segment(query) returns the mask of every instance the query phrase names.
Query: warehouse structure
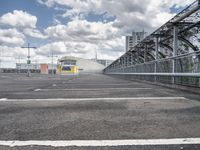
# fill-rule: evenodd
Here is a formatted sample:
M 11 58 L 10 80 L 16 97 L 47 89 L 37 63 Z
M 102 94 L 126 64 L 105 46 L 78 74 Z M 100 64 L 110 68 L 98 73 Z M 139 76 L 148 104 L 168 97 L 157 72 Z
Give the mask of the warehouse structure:
M 113 61 L 114 60 L 102 59 L 91 59 L 91 60 L 103 65 L 104 66 L 106 67 L 110 65 Z
M 106 66 L 112 62 L 113 61 L 102 60 L 86 59 L 70 56 L 66 56 L 59 59 L 58 58 L 57 64 L 53 64 L 41 63 L 33 63 L 29 64 L 25 63 L 16 63 L 16 68 L 4 68 L 0 70 L 1 72 L 6 73 L 27 73 L 29 67 L 31 73 L 35 73 L 48 74 L 53 72 L 53 74 L 57 74 L 56 73 L 61 75 L 70 74 L 72 75 L 82 73 L 102 73 L 102 71 Z
M 97 62 L 90 60 L 76 57 L 70 56 L 65 56 L 58 60 L 58 64 L 57 71 L 58 74 L 70 74 L 87 73 L 102 73 L 102 71 L 105 67 L 104 65 L 100 64 Z

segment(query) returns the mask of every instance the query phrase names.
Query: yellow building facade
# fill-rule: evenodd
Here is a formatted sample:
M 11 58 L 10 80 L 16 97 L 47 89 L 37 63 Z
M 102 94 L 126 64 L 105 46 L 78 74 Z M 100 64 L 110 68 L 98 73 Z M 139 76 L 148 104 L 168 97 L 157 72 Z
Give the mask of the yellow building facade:
M 58 74 L 65 75 L 70 74 L 68 75 L 78 74 L 78 68 L 76 64 L 76 60 L 68 59 L 64 60 L 60 60 L 58 61 L 57 72 Z

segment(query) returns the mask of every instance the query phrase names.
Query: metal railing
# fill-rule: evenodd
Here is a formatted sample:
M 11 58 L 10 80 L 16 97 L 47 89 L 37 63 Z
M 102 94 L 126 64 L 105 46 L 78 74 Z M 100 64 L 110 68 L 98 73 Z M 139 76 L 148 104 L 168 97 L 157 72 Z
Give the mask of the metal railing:
M 130 77 L 131 78 L 135 78 L 144 80 L 160 82 L 172 84 L 178 84 L 190 86 L 200 87 L 200 51 L 196 51 L 198 52 L 193 52 L 185 54 L 179 55 L 179 56 L 162 59 L 156 61 L 152 61 L 144 63 L 133 65 L 122 65 L 111 67 L 111 66 L 105 69 L 104 72 L 106 74 L 121 75 L 125 75 Z M 175 62 L 175 68 L 173 72 L 173 69 L 173 62 Z
M 146 37 L 136 45 L 127 52 L 117 59 L 110 65 L 104 69 L 104 73 L 107 74 L 123 75 L 130 78 L 137 78 L 145 80 L 175 84 L 178 84 L 190 86 L 200 87 L 200 48 L 199 44 L 200 40 L 199 38 L 200 34 L 199 26 L 200 27 L 199 17 L 200 11 L 200 0 L 196 0 L 196 1 L 187 7 L 151 34 Z

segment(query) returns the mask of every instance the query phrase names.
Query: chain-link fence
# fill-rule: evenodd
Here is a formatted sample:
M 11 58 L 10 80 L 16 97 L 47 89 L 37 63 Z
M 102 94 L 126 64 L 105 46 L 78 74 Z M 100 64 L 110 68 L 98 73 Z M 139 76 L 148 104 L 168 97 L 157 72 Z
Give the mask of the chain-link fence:
M 175 57 L 168 58 L 155 61 L 148 62 L 140 64 L 134 65 L 125 66 L 121 65 L 115 66 L 111 66 L 105 69 L 104 72 L 106 74 L 110 73 L 119 74 L 123 75 L 122 74 L 133 77 L 139 79 L 144 80 L 153 81 L 171 84 L 178 84 L 190 86 L 200 87 L 200 76 L 196 76 L 196 74 L 200 74 L 200 52 L 198 51 L 199 52 L 188 53 L 190 54 L 185 54 Z

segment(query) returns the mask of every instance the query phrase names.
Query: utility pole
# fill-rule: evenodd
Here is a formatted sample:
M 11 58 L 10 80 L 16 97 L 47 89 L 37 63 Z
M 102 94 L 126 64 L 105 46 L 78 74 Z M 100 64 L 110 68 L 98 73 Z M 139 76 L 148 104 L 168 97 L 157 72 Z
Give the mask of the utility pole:
M 51 66 L 52 66 L 51 71 L 52 77 L 54 74 L 54 57 L 58 57 L 59 56 L 55 56 L 53 52 L 53 49 L 50 56 L 47 57 L 51 57 Z
M 20 61 L 22 57 L 20 56 L 19 56 L 15 58 L 16 62 L 17 73 L 20 73 L 21 67 L 21 63 L 20 65 L 21 61 Z
M 28 52 L 27 59 L 27 67 L 28 65 L 27 72 L 27 76 L 30 77 L 31 76 L 30 69 L 30 63 L 31 65 L 30 56 L 30 48 L 35 49 L 37 48 L 35 47 L 30 47 L 30 43 L 29 42 L 27 47 L 20 47 L 23 48 L 27 48 Z
M 97 54 L 98 56 L 97 51 L 97 49 L 95 52 L 95 60 L 97 63 L 98 58 Z
M 19 56 L 17 57 L 16 58 L 16 65 L 18 63 L 17 67 L 18 71 L 19 74 L 21 71 L 21 59 L 25 59 L 23 57 Z

